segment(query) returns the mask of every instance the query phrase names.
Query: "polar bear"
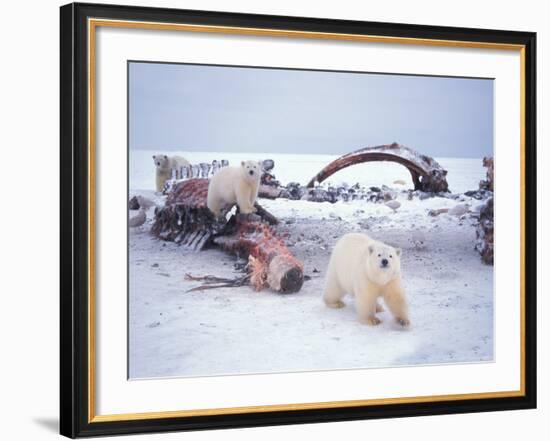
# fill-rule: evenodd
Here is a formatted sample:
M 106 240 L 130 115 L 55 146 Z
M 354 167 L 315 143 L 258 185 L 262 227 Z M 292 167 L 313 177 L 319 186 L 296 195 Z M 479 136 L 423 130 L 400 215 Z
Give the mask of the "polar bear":
M 181 180 L 181 168 L 190 165 L 186 159 L 180 156 L 169 156 L 161 154 L 157 154 L 152 156 L 156 169 L 156 192 L 163 192 L 166 181 L 172 178 L 172 170 L 176 169 L 176 178 Z
M 375 240 L 364 234 L 358 233 L 349 233 L 340 238 L 334 248 L 328 265 L 324 299 L 326 305 L 333 308 L 340 308 L 344 306 L 342 299 L 345 294 L 350 294 L 355 296 L 356 309 L 361 323 L 372 325 L 377 325 L 381 322 L 374 313 L 383 311 L 377 300 L 381 296 L 398 324 L 405 327 L 410 324 L 404 290 L 401 285 L 400 250 Z
M 262 169 L 261 162 L 251 161 L 242 161 L 240 167 L 225 167 L 216 172 L 210 181 L 208 189 L 207 202 L 208 208 L 218 217 L 223 207 L 229 207 L 237 203 L 241 213 L 245 214 L 252 213 L 256 211 L 254 204 L 257 197 Z

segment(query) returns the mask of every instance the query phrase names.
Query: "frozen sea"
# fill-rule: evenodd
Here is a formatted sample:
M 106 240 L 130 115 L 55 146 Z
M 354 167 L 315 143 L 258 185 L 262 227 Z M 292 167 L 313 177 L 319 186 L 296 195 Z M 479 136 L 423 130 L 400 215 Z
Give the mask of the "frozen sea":
M 306 185 L 308 181 L 326 165 L 338 157 L 338 155 L 309 155 L 295 154 L 249 153 L 244 154 L 211 152 L 202 153 L 181 151 L 169 153 L 180 155 L 186 158 L 193 164 L 204 162 L 210 163 L 214 160 L 228 159 L 230 165 L 238 165 L 243 160 L 256 160 L 273 159 L 275 163 L 274 175 L 284 185 L 293 181 Z M 372 162 L 352 166 L 338 172 L 330 177 L 326 182 L 336 185 L 343 183 L 351 185 L 358 183 L 367 187 L 386 185 L 392 187 L 395 180 L 404 180 L 409 187 L 411 183 L 410 174 L 406 168 L 398 164 L 389 162 Z M 485 172 L 481 158 L 436 158 L 442 167 L 448 171 L 448 181 L 451 192 L 458 193 L 477 189 L 480 180 L 484 178 Z M 152 155 L 160 153 L 155 151 L 135 150 L 130 153 L 130 189 L 153 189 L 155 184 Z

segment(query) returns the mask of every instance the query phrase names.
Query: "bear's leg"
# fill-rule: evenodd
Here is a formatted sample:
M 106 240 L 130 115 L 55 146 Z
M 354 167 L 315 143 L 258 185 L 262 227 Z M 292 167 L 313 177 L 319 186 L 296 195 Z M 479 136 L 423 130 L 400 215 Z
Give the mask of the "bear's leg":
M 241 185 L 236 195 L 237 203 L 239 207 L 241 213 L 245 214 L 249 214 L 254 212 L 257 210 L 250 203 L 250 188 L 245 185 Z
M 382 321 L 376 317 L 378 291 L 377 293 L 376 287 L 371 284 L 358 282 L 354 288 L 354 293 L 357 312 L 361 323 L 373 326 L 377 325 Z
M 220 205 L 220 201 L 214 197 L 209 193 L 207 197 L 207 206 L 212 212 L 217 217 L 219 217 L 221 212 Z
M 219 218 L 221 214 L 221 210 L 219 206 L 219 204 L 213 204 L 211 208 L 210 206 L 209 209 L 212 211 L 216 218 Z
M 258 187 L 256 186 L 252 188 L 252 189 L 250 192 L 250 205 L 253 206 L 254 206 L 255 203 L 257 198 L 258 191 Z
M 160 193 L 163 191 L 164 187 L 164 178 L 161 176 L 157 176 L 156 179 L 156 191 Z
M 405 298 L 404 292 L 401 286 L 400 280 L 395 280 L 385 285 L 383 293 L 384 301 L 395 318 L 396 322 L 405 327 L 411 324 L 408 315 L 408 309 Z
M 341 300 L 344 295 L 345 294 L 341 288 L 333 271 L 329 270 L 327 273 L 327 277 L 323 299 L 326 305 L 331 308 L 341 308 L 345 306 L 345 303 Z

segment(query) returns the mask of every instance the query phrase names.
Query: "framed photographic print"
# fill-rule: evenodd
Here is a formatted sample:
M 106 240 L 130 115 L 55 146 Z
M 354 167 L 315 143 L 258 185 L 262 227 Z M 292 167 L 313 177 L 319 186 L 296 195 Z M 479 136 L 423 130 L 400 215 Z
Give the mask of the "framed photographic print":
M 251 426 L 531 408 L 536 406 L 536 253 L 535 80 L 536 38 L 535 33 L 71 3 L 61 8 L 61 433 L 68 437 Z

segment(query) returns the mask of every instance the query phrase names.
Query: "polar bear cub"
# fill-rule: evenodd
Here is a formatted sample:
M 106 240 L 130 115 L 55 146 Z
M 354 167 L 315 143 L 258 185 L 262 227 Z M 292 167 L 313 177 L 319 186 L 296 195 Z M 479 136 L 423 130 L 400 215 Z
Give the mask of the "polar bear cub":
M 251 161 L 243 161 L 239 167 L 225 167 L 216 172 L 210 181 L 208 189 L 207 202 L 207 206 L 216 216 L 220 215 L 222 208 L 232 206 L 237 203 L 241 213 L 246 214 L 255 212 L 256 210 L 254 206 L 258 193 L 262 169 L 261 162 Z
M 169 156 L 161 154 L 152 155 L 156 170 L 156 192 L 163 192 L 166 181 L 172 178 L 172 169 L 176 169 L 176 178 L 181 180 L 181 168 L 190 165 L 186 159 L 180 156 Z
M 334 248 L 328 265 L 324 299 L 326 305 L 333 308 L 339 308 L 344 306 L 342 299 L 346 293 L 354 295 L 359 321 L 369 325 L 378 325 L 380 321 L 375 314 L 384 310 L 378 303 L 378 296 L 382 298 L 397 322 L 402 326 L 406 326 L 410 324 L 404 290 L 401 285 L 400 250 L 373 239 L 365 234 L 357 233 L 349 233 L 340 238 Z

